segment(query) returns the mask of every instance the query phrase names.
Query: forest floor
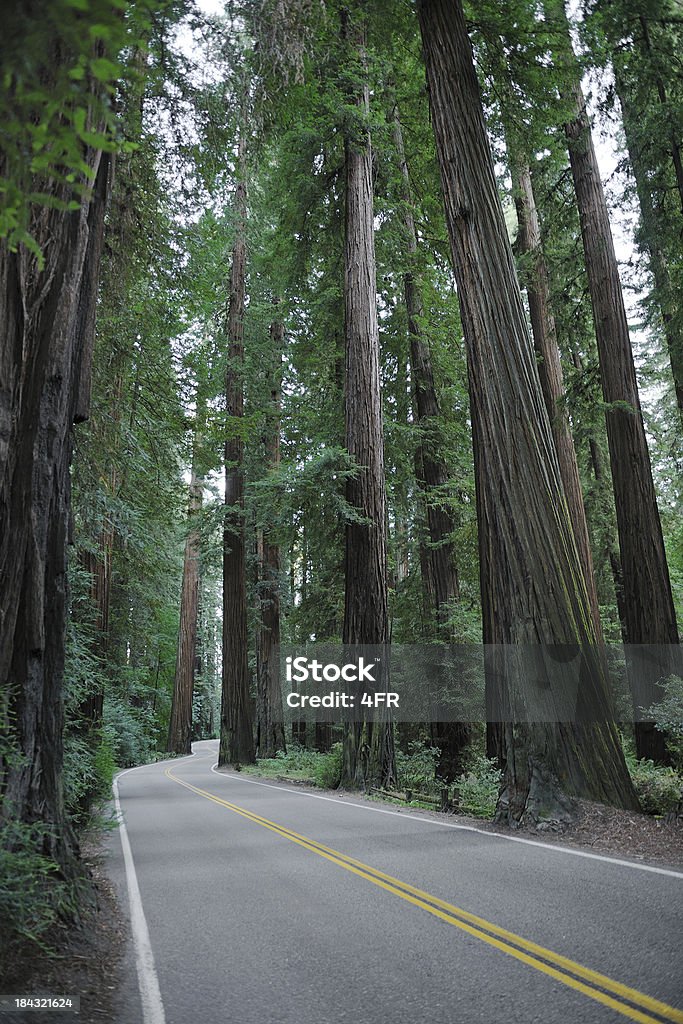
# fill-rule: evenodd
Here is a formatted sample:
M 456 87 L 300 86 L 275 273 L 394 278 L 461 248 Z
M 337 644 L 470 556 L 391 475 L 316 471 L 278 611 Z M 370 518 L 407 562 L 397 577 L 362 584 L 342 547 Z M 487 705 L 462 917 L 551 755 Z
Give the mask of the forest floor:
M 45 944 L 52 948 L 52 953 L 42 953 L 33 947 L 19 951 L 0 981 L 1 991 L 15 995 L 63 995 L 80 997 L 80 1013 L 58 1015 L 81 1024 L 122 1024 L 114 1009 L 114 996 L 120 987 L 123 953 L 127 935 L 127 925 L 118 903 L 114 888 L 106 873 L 104 862 L 104 834 L 90 834 L 81 844 L 82 861 L 91 882 L 92 898 L 83 910 L 79 924 L 68 929 L 63 925 L 53 928 L 45 937 Z M 54 1024 L 56 1013 L 36 1011 L 4 1013 L 0 1010 L 0 1019 L 16 1024 Z
M 606 855 L 623 856 L 634 860 L 683 867 L 683 819 L 673 817 L 669 820 L 659 820 L 649 815 L 620 810 L 607 806 L 586 801 L 578 801 L 578 813 L 575 821 L 566 825 L 547 823 L 545 827 L 528 827 L 516 830 L 524 835 L 534 835 L 557 844 L 577 846 Z M 499 826 L 485 823 L 484 827 L 499 831 L 506 831 Z
M 608 856 L 625 857 L 629 859 L 674 867 L 683 867 L 683 820 L 665 822 L 648 815 L 622 810 L 582 800 L 577 802 L 577 817 L 572 823 L 545 822 L 537 826 L 531 824 L 513 828 L 506 825 L 459 814 L 446 815 L 454 822 L 486 831 L 534 839 L 560 846 L 567 845 Z M 420 815 L 426 815 L 437 820 L 444 817 L 441 811 L 419 810 Z M 407 807 L 405 813 L 411 813 Z

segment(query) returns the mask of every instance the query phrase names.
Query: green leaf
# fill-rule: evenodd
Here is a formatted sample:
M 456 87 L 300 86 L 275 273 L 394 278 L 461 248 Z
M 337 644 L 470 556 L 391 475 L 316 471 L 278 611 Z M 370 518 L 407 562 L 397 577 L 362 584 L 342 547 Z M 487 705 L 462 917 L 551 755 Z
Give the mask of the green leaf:
M 79 136 L 83 142 L 95 149 L 102 149 L 108 144 L 109 140 L 106 134 L 101 133 L 86 131 L 79 132 Z
M 120 66 L 107 58 L 101 57 L 90 60 L 90 69 L 95 78 L 99 81 L 104 82 L 110 82 L 118 78 L 120 73 Z
M 85 108 L 79 107 L 74 110 L 72 119 L 74 127 L 79 134 L 85 130 L 86 112 Z

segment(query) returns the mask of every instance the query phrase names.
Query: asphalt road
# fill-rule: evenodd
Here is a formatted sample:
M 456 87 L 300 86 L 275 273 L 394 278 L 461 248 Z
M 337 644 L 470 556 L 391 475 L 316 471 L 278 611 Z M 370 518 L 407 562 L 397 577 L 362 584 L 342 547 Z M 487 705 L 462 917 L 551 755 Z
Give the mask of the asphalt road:
M 118 793 L 126 829 L 110 841 L 110 870 L 133 920 L 126 982 L 117 999 L 120 1024 L 411 1024 L 420 1020 L 434 1024 L 610 1024 L 629 1020 L 683 1024 L 683 873 L 645 870 L 605 858 L 592 858 L 449 826 L 408 811 L 355 803 L 354 797 L 325 797 L 236 774 L 214 772 L 217 742 L 196 743 L 192 757 L 134 769 L 118 777 Z

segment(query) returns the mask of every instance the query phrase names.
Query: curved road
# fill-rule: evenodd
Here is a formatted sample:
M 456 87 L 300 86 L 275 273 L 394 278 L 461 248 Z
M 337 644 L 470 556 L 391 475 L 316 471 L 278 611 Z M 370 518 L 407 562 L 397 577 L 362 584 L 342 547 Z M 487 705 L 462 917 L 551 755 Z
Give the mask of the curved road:
M 125 827 L 110 840 L 110 870 L 132 918 L 128 981 L 117 999 L 120 1024 L 377 1024 L 410 1024 L 423 1020 L 436 1024 L 614 1024 L 630 1021 L 683 1024 L 683 873 L 621 862 L 461 828 L 449 818 L 440 823 L 409 811 L 359 803 L 352 797 L 325 796 L 216 769 L 217 741 L 195 743 L 193 756 L 122 772 L 116 784 Z

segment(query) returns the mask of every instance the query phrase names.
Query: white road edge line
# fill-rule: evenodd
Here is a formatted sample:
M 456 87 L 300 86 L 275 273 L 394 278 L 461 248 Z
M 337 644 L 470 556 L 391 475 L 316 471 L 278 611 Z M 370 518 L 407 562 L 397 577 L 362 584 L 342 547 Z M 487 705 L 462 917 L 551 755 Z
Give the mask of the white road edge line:
M 113 791 L 115 807 L 118 821 L 129 896 L 131 923 L 143 1017 L 143 1024 L 167 1024 L 147 924 L 145 917 L 130 844 L 119 798 L 118 785 L 119 775 L 113 780 Z
M 378 813 L 401 817 L 404 820 L 417 821 L 438 827 L 455 829 L 532 846 L 552 851 L 556 853 L 596 860 L 619 866 L 680 879 L 683 879 L 683 872 L 625 860 L 543 842 L 486 830 L 471 826 L 433 820 L 412 813 L 404 814 L 386 809 L 311 793 L 289 787 L 264 783 L 241 775 L 239 779 L 217 770 L 217 762 L 209 769 L 218 777 L 235 782 L 244 782 L 315 799 L 332 802 L 341 807 L 348 806 Z

